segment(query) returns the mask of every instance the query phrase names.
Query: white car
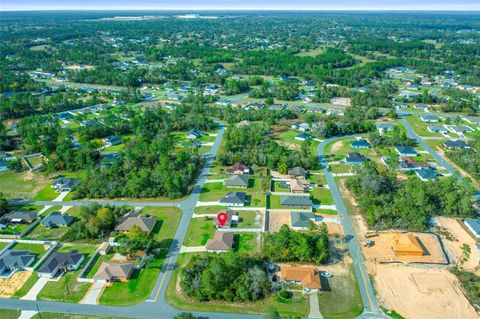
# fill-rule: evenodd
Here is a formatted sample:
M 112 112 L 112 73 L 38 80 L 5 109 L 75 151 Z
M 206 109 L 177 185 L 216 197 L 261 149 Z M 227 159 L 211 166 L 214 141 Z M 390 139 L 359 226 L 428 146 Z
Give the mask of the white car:
M 322 272 L 320 275 L 320 276 L 326 278 L 330 278 L 334 276 L 328 272 Z

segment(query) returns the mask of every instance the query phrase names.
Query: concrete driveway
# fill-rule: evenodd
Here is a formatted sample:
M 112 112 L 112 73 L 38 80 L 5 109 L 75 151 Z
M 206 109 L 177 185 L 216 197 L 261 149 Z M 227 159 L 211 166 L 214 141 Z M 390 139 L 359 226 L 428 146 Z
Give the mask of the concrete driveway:
M 47 283 L 48 283 L 49 279 L 40 277 L 37 281 L 25 296 L 19 299 L 26 300 L 36 300 L 37 298 L 37 296 Z M 36 276 L 35 273 L 32 275 Z
M 98 304 L 98 301 L 105 287 L 106 287 L 106 283 L 100 282 L 93 282 L 83 299 L 80 303 L 85 304 L 90 304 L 94 305 Z

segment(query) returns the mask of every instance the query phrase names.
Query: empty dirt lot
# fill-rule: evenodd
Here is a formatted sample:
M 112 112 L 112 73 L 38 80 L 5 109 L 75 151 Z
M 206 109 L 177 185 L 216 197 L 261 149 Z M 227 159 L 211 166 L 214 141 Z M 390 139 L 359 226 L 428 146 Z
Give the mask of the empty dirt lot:
M 19 290 L 32 274 L 32 272 L 30 271 L 18 271 L 9 278 L 7 279 L 0 279 L 0 297 L 4 297 L 7 298 L 11 297 Z
M 460 266 L 469 271 L 473 271 L 480 275 L 479 267 L 480 253 L 475 247 L 476 243 L 475 239 L 470 235 L 460 223 L 462 222 L 453 218 L 440 217 L 435 219 L 436 223 L 442 228 L 437 231 L 444 236 L 443 241 L 452 259 L 452 263 L 456 263 L 460 258 L 465 257 L 462 245 L 465 244 L 470 247 L 470 257 Z
M 424 269 L 404 265 L 382 264 L 375 265 L 370 262 L 369 271 L 374 279 L 375 286 L 382 304 L 387 308 L 394 310 L 406 318 L 431 319 L 478 319 L 479 316 L 464 295 L 461 289 L 457 278 L 446 269 Z

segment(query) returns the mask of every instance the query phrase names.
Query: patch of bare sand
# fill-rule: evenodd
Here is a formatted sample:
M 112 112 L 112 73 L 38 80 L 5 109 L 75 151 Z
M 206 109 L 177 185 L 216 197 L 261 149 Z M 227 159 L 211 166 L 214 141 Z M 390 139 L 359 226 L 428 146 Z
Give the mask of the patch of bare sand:
M 466 257 L 462 248 L 463 244 L 470 246 L 470 254 L 467 260 L 459 265 L 466 270 L 475 272 L 480 275 L 479 267 L 480 253 L 476 248 L 476 241 L 466 230 L 460 223 L 462 222 L 454 218 L 440 217 L 435 219 L 440 228 L 435 229 L 441 235 L 442 235 L 445 246 L 453 260 L 451 261 L 456 264 L 461 258 Z
M 379 264 L 374 266 L 375 270 L 373 276 L 376 289 L 382 303 L 388 308 L 394 310 L 406 318 L 425 319 L 456 318 L 460 319 L 479 319 L 478 315 L 463 293 L 457 278 L 446 269 L 427 269 L 417 268 L 401 265 L 391 265 Z
M 19 271 L 15 273 L 8 279 L 0 279 L 0 297 L 9 298 L 13 296 L 25 283 L 33 273 L 32 271 Z
M 342 148 L 343 146 L 344 141 L 342 140 L 336 142 L 332 145 L 331 150 L 331 152 L 334 153 Z
M 291 228 L 290 212 L 284 211 L 286 212 L 270 212 L 269 215 L 269 226 L 268 230 L 271 232 L 275 232 L 279 231 L 281 227 L 285 224 Z

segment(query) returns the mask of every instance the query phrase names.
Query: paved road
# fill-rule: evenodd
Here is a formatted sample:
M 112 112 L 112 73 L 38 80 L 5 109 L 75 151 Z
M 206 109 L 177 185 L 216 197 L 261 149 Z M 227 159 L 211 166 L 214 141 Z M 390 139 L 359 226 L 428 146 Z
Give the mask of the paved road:
M 328 169 L 328 161 L 325 155 L 325 149 L 328 144 L 347 137 L 335 137 L 326 140 L 317 146 L 317 153 L 321 164 L 324 169 L 323 172 L 335 203 L 345 235 L 351 257 L 352 257 L 355 273 L 360 290 L 361 295 L 364 306 L 364 311 L 360 317 L 365 318 L 389 318 L 381 310 L 376 299 L 372 284 L 367 272 L 364 258 L 358 241 L 355 234 L 352 222 L 348 213 L 344 202 L 337 185 L 332 174 Z

